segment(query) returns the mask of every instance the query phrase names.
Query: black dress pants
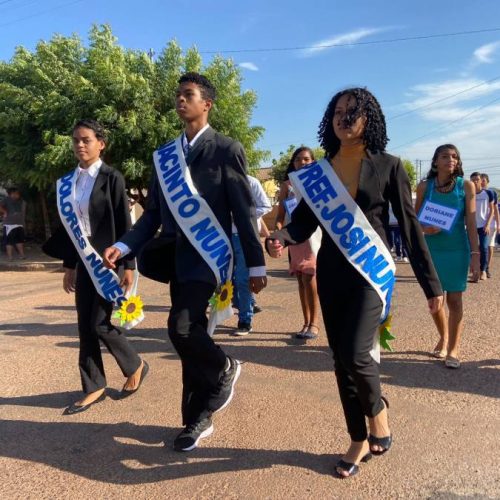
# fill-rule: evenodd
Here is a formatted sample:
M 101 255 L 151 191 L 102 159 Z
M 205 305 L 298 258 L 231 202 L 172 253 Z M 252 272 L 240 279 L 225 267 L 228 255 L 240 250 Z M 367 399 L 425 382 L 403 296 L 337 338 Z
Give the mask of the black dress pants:
M 377 293 L 368 283 L 346 260 L 333 278 L 332 274 L 326 275 L 321 273 L 319 267 L 317 272 L 318 292 L 328 341 L 333 353 L 337 383 L 349 434 L 353 441 L 364 441 L 367 437 L 365 416 L 374 417 L 384 408 L 382 401 L 378 365 L 370 354 L 374 338 L 377 333 L 383 304 Z
M 212 392 L 216 391 L 217 385 L 226 363 L 226 355 L 207 333 L 208 320 L 206 314 L 208 302 L 215 289 L 214 285 L 202 282 L 195 282 L 179 283 L 171 280 L 170 287 L 172 305 L 168 321 L 168 330 L 169 336 L 181 360 L 183 389 L 181 406 L 182 412 L 183 424 L 188 425 L 211 415 L 209 408 L 209 399 Z
M 106 387 L 106 381 L 101 352 L 100 339 L 115 359 L 125 377 L 131 376 L 139 367 L 141 363 L 141 359 L 129 342 L 123 331 L 112 325 L 110 320 L 113 308 L 113 304 L 107 301 L 98 294 L 85 268 L 79 263 L 77 267 L 75 296 L 78 320 L 78 326 L 80 341 L 79 366 L 83 389 L 86 394 L 91 393 Z

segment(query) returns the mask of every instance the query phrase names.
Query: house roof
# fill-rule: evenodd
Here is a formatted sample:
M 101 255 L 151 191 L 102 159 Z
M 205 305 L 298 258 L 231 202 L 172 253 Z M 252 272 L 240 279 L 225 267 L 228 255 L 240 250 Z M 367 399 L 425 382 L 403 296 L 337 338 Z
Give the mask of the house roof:
M 265 168 L 261 168 L 256 171 L 256 177 L 262 182 L 271 179 L 271 175 L 272 167 L 263 167 Z

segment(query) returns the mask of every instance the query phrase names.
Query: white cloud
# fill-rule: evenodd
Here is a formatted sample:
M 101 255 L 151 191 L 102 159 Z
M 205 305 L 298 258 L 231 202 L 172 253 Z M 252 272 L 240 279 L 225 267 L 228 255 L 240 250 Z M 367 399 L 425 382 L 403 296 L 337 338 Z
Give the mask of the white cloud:
M 500 80 L 487 83 L 481 80 L 469 78 L 444 81 L 417 85 L 411 88 L 411 93 L 414 97 L 412 101 L 404 104 L 405 109 L 414 109 L 421 106 L 430 105 L 426 108 L 417 110 L 412 114 L 400 119 L 420 123 L 419 131 L 400 141 L 393 141 L 389 144 L 388 151 L 393 147 L 393 152 L 406 158 L 424 160 L 421 174 L 425 175 L 430 165 L 429 161 L 436 147 L 441 144 L 452 143 L 458 147 L 464 160 L 464 170 L 467 177 L 474 170 L 488 172 L 493 185 L 500 188 L 500 155 L 498 147 L 498 130 L 500 130 L 500 101 L 497 100 L 500 87 Z M 453 98 L 435 102 L 454 93 L 461 92 L 472 87 L 476 87 Z M 389 119 L 389 131 L 402 125 L 396 119 L 393 125 Z
M 500 128 L 500 78 L 488 80 L 480 79 L 471 74 L 473 69 L 481 64 L 494 62 L 496 52 L 500 52 L 500 40 L 477 48 L 468 64 L 468 70 L 452 79 L 432 81 L 415 85 L 405 94 L 408 101 L 398 106 L 393 120 L 389 117 L 389 134 L 392 129 L 397 137 L 389 144 L 388 150 L 406 158 L 423 160 L 421 174 L 426 175 L 430 165 L 430 159 L 436 147 L 441 144 L 454 143 L 461 152 L 466 178 L 473 170 L 489 173 L 492 186 L 500 187 L 500 151 L 498 147 L 498 132 Z M 397 132 L 406 128 L 404 135 Z M 414 111 L 407 115 L 403 111 Z M 401 118 L 397 119 L 398 114 L 402 114 Z
M 493 63 L 494 61 L 493 55 L 500 47 L 500 41 L 495 42 L 483 45 L 475 50 L 473 56 L 474 54 L 474 61 L 479 64 L 484 63 Z
M 413 86 L 408 94 L 411 99 L 400 107 L 405 110 L 415 110 L 423 118 L 431 120 L 437 120 L 448 121 L 454 118 L 457 111 L 459 115 L 466 113 L 460 104 L 470 102 L 489 95 L 500 90 L 500 80 L 490 81 L 486 81 L 475 78 L 461 78 L 452 80 L 446 80 L 438 82 L 420 84 Z M 442 112 L 446 109 L 446 113 Z
M 322 40 L 313 44 L 313 46 L 300 51 L 300 55 L 304 57 L 308 57 L 316 55 L 326 50 L 330 50 L 336 47 L 331 47 L 333 46 L 338 45 L 351 44 L 359 41 L 371 35 L 385 31 L 391 28 L 361 28 L 350 32 L 338 35 Z
M 259 71 L 259 69 L 254 63 L 250 62 L 243 62 L 238 64 L 239 67 L 252 71 Z

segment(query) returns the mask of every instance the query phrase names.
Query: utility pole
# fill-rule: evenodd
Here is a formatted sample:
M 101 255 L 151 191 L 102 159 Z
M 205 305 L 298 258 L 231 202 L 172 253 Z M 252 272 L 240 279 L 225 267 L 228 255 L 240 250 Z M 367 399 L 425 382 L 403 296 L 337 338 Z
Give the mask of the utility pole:
M 422 160 L 418 159 L 416 159 L 415 162 L 415 166 L 417 178 L 417 185 L 422 179 Z
M 147 53 L 148 56 L 153 63 L 154 54 L 155 56 L 155 51 L 151 48 L 150 48 Z

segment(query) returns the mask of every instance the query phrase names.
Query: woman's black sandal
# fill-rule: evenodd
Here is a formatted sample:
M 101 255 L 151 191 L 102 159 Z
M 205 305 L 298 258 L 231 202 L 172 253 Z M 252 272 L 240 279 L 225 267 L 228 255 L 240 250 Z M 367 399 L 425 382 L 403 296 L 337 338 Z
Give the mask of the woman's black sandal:
M 370 434 L 368 437 L 368 441 L 370 445 L 370 447 L 374 446 L 378 446 L 383 449 L 378 451 L 371 449 L 371 453 L 378 456 L 382 455 L 390 449 L 392 445 L 392 433 L 388 436 L 382 437 L 377 437 Z M 387 409 L 389 408 L 389 404 L 386 398 L 383 396 L 381 397 Z
M 341 459 L 336 463 L 335 469 L 337 476 L 341 478 L 346 478 L 354 476 L 359 472 L 359 465 L 352 463 L 347 462 Z M 372 454 L 373 453 L 369 452 L 363 456 L 360 462 L 368 462 L 372 458 Z M 348 473 L 348 477 L 339 473 L 337 469 L 340 469 Z

